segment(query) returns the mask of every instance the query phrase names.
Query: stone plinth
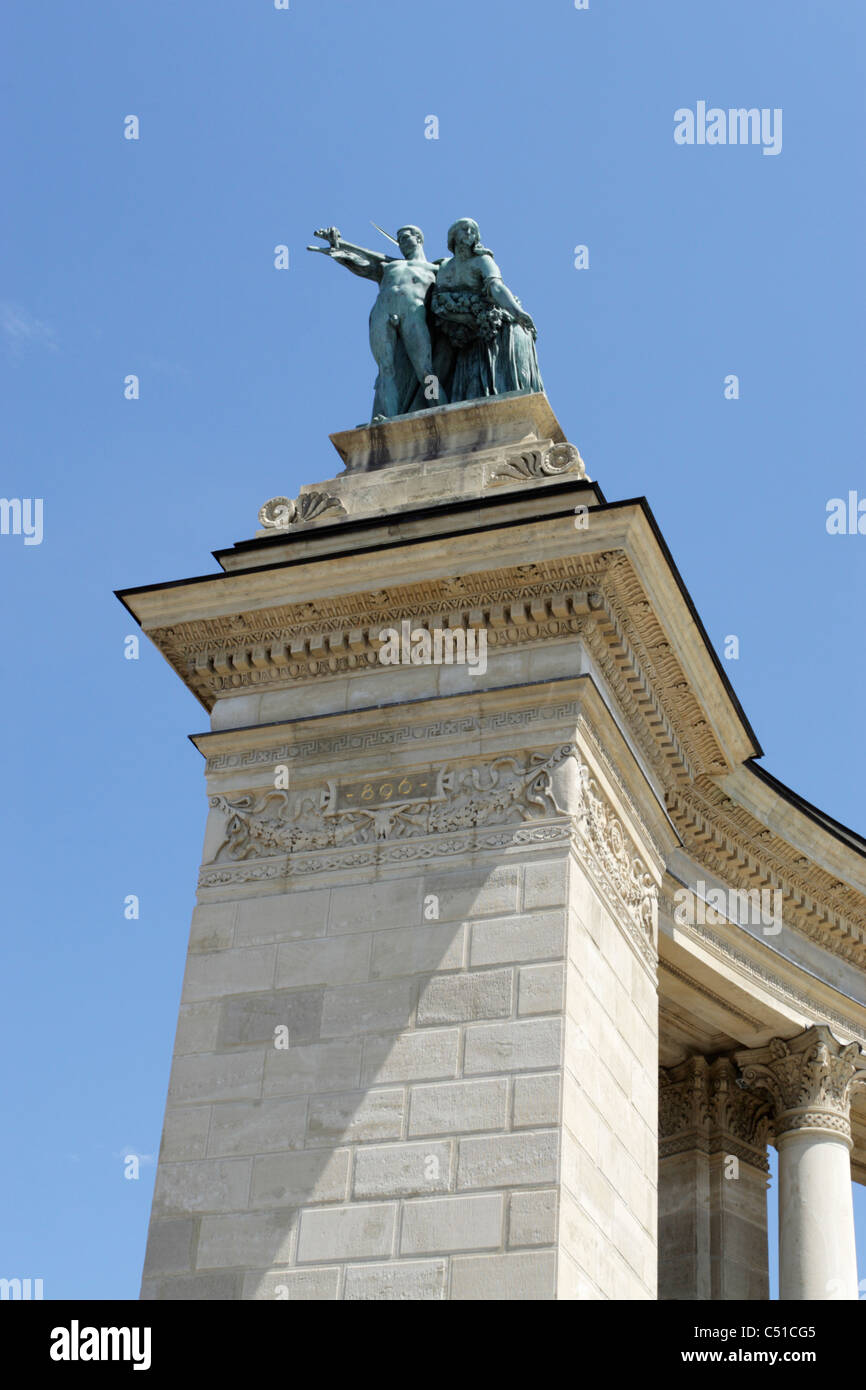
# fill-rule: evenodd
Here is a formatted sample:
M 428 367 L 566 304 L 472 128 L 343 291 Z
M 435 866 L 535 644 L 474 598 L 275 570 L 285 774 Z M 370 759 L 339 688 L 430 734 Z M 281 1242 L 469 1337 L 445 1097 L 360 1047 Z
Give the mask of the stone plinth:
M 533 442 L 564 443 L 565 437 L 543 393 L 514 392 L 481 400 L 437 407 L 394 418 L 381 424 L 369 424 L 330 435 L 331 440 L 349 473 L 367 472 L 390 466 L 459 458 L 465 462 L 480 451 L 506 449 Z
M 440 407 L 330 436 L 347 467 L 339 477 L 303 486 L 296 501 L 282 496 L 272 499 L 261 509 L 259 537 L 296 539 L 346 518 L 386 516 L 393 521 L 404 513 L 435 509 L 450 516 L 457 505 L 487 495 L 493 497 L 526 490 L 529 481 L 536 492 L 562 479 L 589 484 L 584 464 L 576 447 L 568 442 L 543 393 L 515 393 L 485 400 Z M 604 498 L 588 485 L 583 503 L 592 505 Z M 243 563 L 232 553 L 226 568 Z

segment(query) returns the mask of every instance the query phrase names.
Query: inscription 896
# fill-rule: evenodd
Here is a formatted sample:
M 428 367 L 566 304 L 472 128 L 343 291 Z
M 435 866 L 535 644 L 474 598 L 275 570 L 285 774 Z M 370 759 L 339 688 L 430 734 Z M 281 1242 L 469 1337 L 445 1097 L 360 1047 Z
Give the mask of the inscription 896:
M 422 773 L 400 774 L 332 785 L 326 813 L 334 814 L 357 807 L 370 808 L 377 806 L 414 801 L 428 801 L 441 799 L 443 795 L 440 784 L 440 773 L 427 771 Z

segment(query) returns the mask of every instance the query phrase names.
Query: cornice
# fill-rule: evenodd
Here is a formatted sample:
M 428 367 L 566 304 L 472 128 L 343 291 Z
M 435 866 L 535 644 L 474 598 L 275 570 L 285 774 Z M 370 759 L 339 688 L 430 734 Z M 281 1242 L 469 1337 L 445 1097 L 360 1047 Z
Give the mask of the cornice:
M 511 647 L 549 638 L 562 639 L 580 631 L 580 618 L 589 613 L 594 581 L 605 572 L 611 556 L 604 552 L 589 556 L 577 556 L 354 593 L 180 623 L 147 631 L 150 637 L 208 709 L 220 695 L 257 688 L 287 686 L 380 667 L 378 632 L 407 618 L 420 627 L 487 627 L 489 648 Z
M 726 1013 L 738 1019 L 756 1031 L 760 1031 L 760 1024 L 758 1020 L 735 1006 L 727 999 L 712 990 L 688 974 L 660 956 L 659 961 L 659 970 L 686 985 L 690 990 L 698 993 Z
M 728 923 L 726 928 L 718 930 L 706 925 L 691 923 L 682 925 L 677 923 L 678 932 L 732 967 L 748 980 L 754 981 L 789 1007 L 793 1006 L 805 1019 L 825 1020 L 866 1045 L 866 1027 L 861 1019 L 855 1019 L 833 1007 L 826 999 L 817 1000 L 814 991 L 801 988 L 749 953 L 735 945 L 730 935 L 736 932 L 744 942 L 747 935 L 734 923 Z M 677 905 L 664 888 L 659 897 L 659 916 L 674 921 Z M 798 967 L 791 965 L 791 971 L 797 971 Z
M 348 594 L 151 628 L 147 634 L 209 710 L 219 696 L 253 689 L 285 687 L 379 667 L 379 630 L 408 619 L 420 627 L 487 628 L 489 649 L 509 649 L 546 640 L 562 641 L 581 633 L 639 734 L 642 751 L 664 779 L 694 777 L 700 769 L 719 774 L 730 767 L 626 555 L 613 550 L 543 560 L 526 564 Z
M 857 889 L 837 878 L 755 817 L 705 776 L 692 783 L 669 788 L 664 802 L 681 837 L 684 850 L 720 880 L 744 891 L 763 888 L 782 891 L 784 921 L 820 946 L 859 966 L 866 966 L 866 899 Z

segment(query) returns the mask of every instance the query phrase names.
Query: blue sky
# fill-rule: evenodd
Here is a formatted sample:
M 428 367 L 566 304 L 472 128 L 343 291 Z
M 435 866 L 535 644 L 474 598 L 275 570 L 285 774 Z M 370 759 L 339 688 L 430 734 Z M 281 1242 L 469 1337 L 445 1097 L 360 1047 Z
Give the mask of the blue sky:
M 155 1169 L 144 1161 L 139 1182 L 123 1179 L 123 1153 L 156 1155 L 205 813 L 201 760 L 184 736 L 207 726 L 205 713 L 153 650 L 123 659 L 130 622 L 111 590 L 213 570 L 210 551 L 251 536 L 262 501 L 339 471 L 327 434 L 368 418 L 375 372 L 365 332 L 373 288 L 303 250 L 315 227 L 335 223 L 350 240 L 385 247 L 370 224 L 420 223 L 436 257 L 456 216 L 475 216 L 510 285 L 536 320 L 546 394 L 609 499 L 647 495 L 717 651 L 735 633 L 741 657 L 726 666 L 775 776 L 861 832 L 866 758 L 862 713 L 866 655 L 862 635 L 866 537 L 827 535 L 826 501 L 866 487 L 863 465 L 865 9 L 854 0 L 733 0 L 712 7 L 689 0 L 592 0 L 586 12 L 566 0 L 442 0 L 430 6 L 338 0 L 194 0 L 9 2 L 4 15 L 0 253 L 0 402 L 3 496 L 44 498 L 43 544 L 0 536 L 6 678 L 3 1006 L 7 1138 L 0 1156 L 0 1275 L 44 1278 L 46 1297 L 136 1297 Z M 783 150 L 675 145 L 674 111 L 700 102 L 783 110 Z M 861 1275 L 866 1277 L 866 1200 L 857 1188 Z M 126 115 L 140 117 L 140 140 L 122 138 Z M 125 895 L 140 896 L 140 919 L 124 920 Z M 140 376 L 140 400 L 123 399 L 127 374 Z M 290 269 L 274 270 L 273 248 L 289 245 Z M 724 399 L 726 375 L 739 376 L 740 399 Z M 575 245 L 589 247 L 589 269 L 573 268 Z M 423 138 L 429 114 L 439 117 L 439 140 Z

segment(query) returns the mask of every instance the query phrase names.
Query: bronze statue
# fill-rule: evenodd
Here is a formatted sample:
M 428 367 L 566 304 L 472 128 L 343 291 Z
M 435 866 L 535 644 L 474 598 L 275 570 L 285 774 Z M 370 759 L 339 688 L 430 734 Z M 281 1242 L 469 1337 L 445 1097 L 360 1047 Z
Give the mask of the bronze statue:
M 535 349 L 536 329 L 533 320 L 502 281 L 501 273 L 490 251 L 482 245 L 476 221 L 463 217 L 449 228 L 447 245 L 453 256 L 439 267 L 431 300 L 431 312 L 438 332 L 451 344 L 453 357 L 446 377 L 451 401 L 471 400 L 512 391 L 539 391 L 543 389 Z
M 422 231 L 413 225 L 402 226 L 394 239 L 402 252 L 403 260 L 345 242 L 335 226 L 315 231 L 328 245 L 307 247 L 327 255 L 357 275 L 378 281 L 381 287 L 370 314 L 370 345 L 378 367 L 372 422 L 426 408 L 516 391 L 531 392 L 543 390 L 535 348 L 536 330 L 533 320 L 505 284 L 491 252 L 482 245 L 477 222 L 463 217 L 450 226 L 447 245 L 452 257 L 429 262 L 424 256 Z
M 369 328 L 371 349 L 379 370 L 374 395 L 373 420 L 388 418 L 430 405 L 445 404 L 446 400 L 433 369 L 432 345 L 427 319 L 427 299 L 435 278 L 437 266 L 425 260 L 423 249 L 423 234 L 419 228 L 408 225 L 398 229 L 396 241 L 403 255 L 403 260 L 345 242 L 336 227 L 317 230 L 314 234 L 327 240 L 329 246 L 308 248 L 328 255 L 356 275 L 378 281 L 381 288 L 370 313 Z

